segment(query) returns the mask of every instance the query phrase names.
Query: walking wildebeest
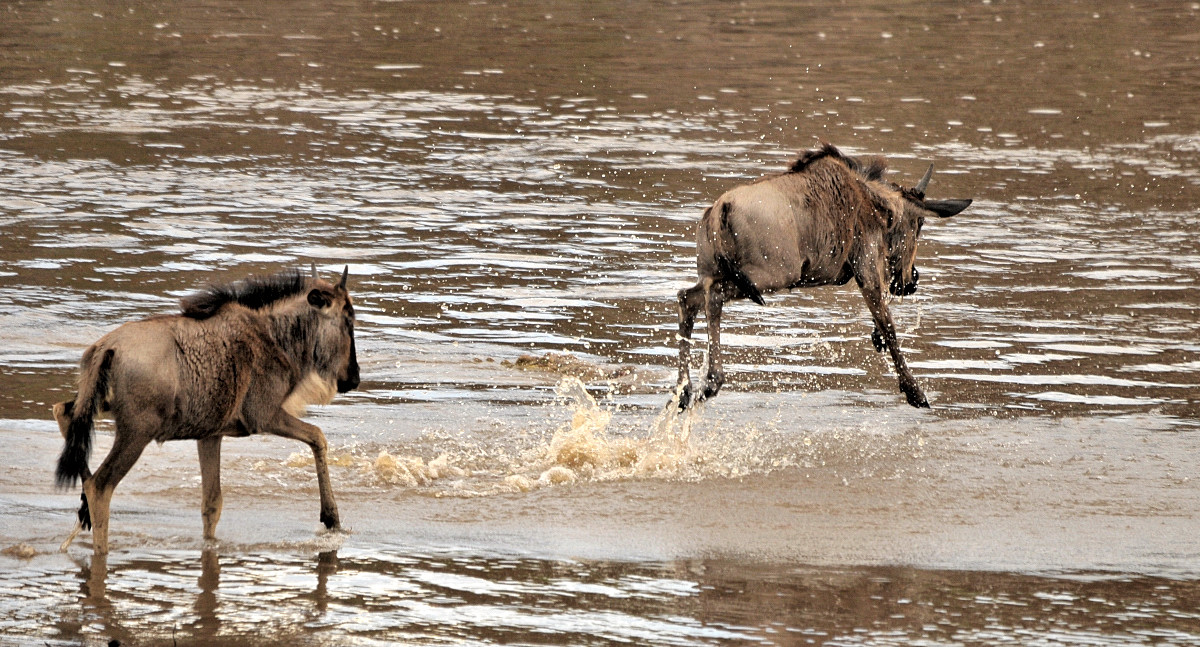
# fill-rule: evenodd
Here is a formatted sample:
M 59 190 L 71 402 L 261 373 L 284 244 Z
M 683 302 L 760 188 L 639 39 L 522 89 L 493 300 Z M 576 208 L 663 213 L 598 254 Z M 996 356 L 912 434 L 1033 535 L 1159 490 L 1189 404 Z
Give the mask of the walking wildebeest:
M 68 486 L 83 478 L 79 525 L 92 528 L 94 554 L 107 554 L 109 509 L 113 491 L 151 441 L 192 439 L 198 442 L 202 486 L 204 539 L 213 539 L 222 508 L 219 474 L 222 437 L 272 434 L 302 441 L 313 449 L 320 496 L 320 519 L 328 529 L 340 526 L 328 473 L 326 438 L 318 427 L 300 420 L 305 404 L 330 402 L 335 392 L 346 392 L 359 386 L 359 373 L 354 340 L 354 311 L 346 285 L 348 266 L 337 285 L 319 278 L 314 265 L 311 277 L 292 271 L 212 287 L 182 299 L 181 314 L 158 316 L 123 324 L 84 351 L 76 399 L 54 405 L 54 414 L 66 441 L 55 472 L 59 486 Z M 109 411 L 115 420 L 115 440 L 107 457 L 93 475 L 88 468 L 94 416 Z
M 764 305 L 763 294 L 800 287 L 844 284 L 855 278 L 874 319 L 873 343 L 878 351 L 889 350 L 898 376 L 900 389 L 914 408 L 930 406 L 904 361 L 884 293 L 885 285 L 896 297 L 914 293 L 919 275 L 914 263 L 919 233 L 927 216 L 950 217 L 970 206 L 971 200 L 926 200 L 924 194 L 932 174 L 932 165 L 914 189 L 907 189 L 883 180 L 887 164 L 881 157 L 862 161 L 845 155 L 827 143 L 820 149 L 803 153 L 786 173 L 768 176 L 724 193 L 703 215 L 697 227 L 697 267 L 699 283 L 679 292 L 679 408 L 715 396 L 723 383 L 719 329 L 723 303 L 744 297 Z M 690 339 L 700 306 L 706 307 L 708 335 L 707 373 L 703 390 L 696 394 L 688 369 Z

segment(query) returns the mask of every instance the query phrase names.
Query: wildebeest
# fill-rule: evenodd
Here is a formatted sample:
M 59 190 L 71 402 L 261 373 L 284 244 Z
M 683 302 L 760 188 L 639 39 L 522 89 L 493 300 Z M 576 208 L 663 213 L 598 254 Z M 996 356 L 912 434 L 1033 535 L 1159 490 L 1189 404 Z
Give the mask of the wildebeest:
M 54 405 L 54 414 L 66 441 L 55 471 L 58 484 L 65 487 L 83 479 L 79 524 L 92 528 L 94 553 L 107 554 L 109 509 L 113 491 L 151 441 L 197 440 L 201 473 L 204 538 L 213 539 L 222 508 L 219 474 L 222 437 L 272 434 L 308 443 L 314 455 L 320 496 L 320 520 L 329 529 L 340 525 L 328 473 L 326 437 L 318 427 L 298 419 L 307 403 L 327 404 L 337 392 L 346 392 L 360 385 L 354 337 L 355 316 L 347 285 L 348 266 L 336 285 L 318 277 L 314 266 L 310 277 L 296 270 L 209 287 L 182 300 L 180 314 L 156 316 L 121 325 L 88 348 L 83 355 L 76 398 Z M 110 412 L 115 422 L 115 438 L 110 452 L 93 475 L 88 466 L 94 417 L 101 412 Z
M 699 283 L 679 292 L 679 408 L 716 395 L 724 380 L 721 361 L 720 318 L 724 302 L 748 297 L 762 306 L 764 294 L 801 287 L 844 284 L 853 278 L 860 288 L 874 320 L 873 343 L 878 351 L 888 350 L 908 403 L 916 408 L 930 406 L 904 361 L 885 299 L 885 286 L 893 295 L 904 296 L 916 291 L 919 274 L 914 264 L 918 237 L 927 216 L 950 217 L 971 205 L 971 200 L 927 200 L 924 194 L 932 174 L 932 165 L 914 189 L 907 189 L 883 180 L 887 164 L 882 158 L 854 159 L 827 143 L 822 148 L 803 153 L 785 173 L 768 176 L 724 193 L 704 213 L 697 227 L 697 267 Z M 708 337 L 707 370 L 704 388 L 697 394 L 689 374 L 690 339 L 697 314 L 702 305 L 706 310 Z

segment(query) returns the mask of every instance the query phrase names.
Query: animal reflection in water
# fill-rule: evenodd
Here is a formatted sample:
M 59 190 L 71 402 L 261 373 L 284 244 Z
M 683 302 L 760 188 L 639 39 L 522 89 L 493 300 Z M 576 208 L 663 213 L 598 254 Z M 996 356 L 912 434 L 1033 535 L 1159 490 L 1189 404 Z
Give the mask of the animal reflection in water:
M 927 216 L 950 217 L 964 210 L 972 200 L 927 200 L 924 195 L 933 171 L 932 165 L 917 185 L 909 190 L 884 180 L 886 163 L 882 158 L 854 159 L 827 144 L 820 149 L 803 153 L 787 172 L 766 177 L 723 193 L 704 213 L 697 227 L 697 284 L 679 292 L 679 351 L 678 404 L 681 409 L 717 394 L 724 382 L 720 342 L 720 317 L 725 301 L 748 298 L 762 305 L 764 294 L 801 287 L 842 284 L 856 280 L 874 320 L 873 343 L 878 351 L 889 350 L 903 392 L 910 406 L 929 407 L 927 399 L 905 363 L 885 297 L 885 287 L 896 297 L 915 292 L 919 275 L 914 263 L 920 231 Z M 708 345 L 706 375 L 702 390 L 693 386 L 689 373 L 690 339 L 698 312 L 703 307 L 706 313 Z
M 108 552 L 108 520 L 113 491 L 151 441 L 197 440 L 202 484 L 204 539 L 213 539 L 222 508 L 219 474 L 222 437 L 272 434 L 302 441 L 312 449 L 318 480 L 321 522 L 331 530 L 340 524 L 328 474 L 326 437 L 318 427 L 298 419 L 307 404 L 330 402 L 336 392 L 346 392 L 359 386 L 359 373 L 354 340 L 354 312 L 347 286 L 348 266 L 337 284 L 319 278 L 314 265 L 311 276 L 292 271 L 212 287 L 183 299 L 180 314 L 157 316 L 123 325 L 103 337 L 84 352 L 76 398 L 54 405 L 54 414 L 66 441 L 55 472 L 59 486 L 69 486 L 82 478 L 82 502 L 77 529 L 92 527 L 94 554 L 102 555 Z M 115 439 L 110 452 L 93 475 L 88 466 L 95 415 L 110 412 L 115 422 Z
M 224 637 L 222 630 L 231 605 L 245 604 L 251 600 L 221 600 L 222 556 L 217 550 L 207 547 L 201 550 L 198 558 L 190 556 L 156 556 L 152 559 L 126 558 L 112 565 L 110 574 L 109 555 L 95 555 L 81 566 L 80 578 L 84 594 L 102 623 L 131 644 L 145 643 L 146 635 L 163 628 L 150 613 L 135 619 L 121 614 L 120 610 L 131 603 L 136 607 L 166 603 L 174 610 L 181 610 L 186 601 L 191 601 L 194 620 L 178 628 L 189 634 L 193 642 L 208 644 L 206 640 Z M 317 576 L 311 588 L 289 589 L 296 597 L 282 596 L 295 601 L 313 601 L 316 613 L 326 613 L 331 600 L 337 599 L 329 592 L 329 581 L 343 566 L 335 549 L 319 551 L 316 556 L 272 563 L 279 568 L 301 564 Z M 261 562 L 241 562 L 236 558 L 225 557 L 226 567 L 232 567 L 235 585 L 245 580 L 245 569 L 253 569 L 269 578 L 279 571 L 264 568 Z M 199 590 L 193 598 L 191 588 L 186 586 L 172 587 L 171 580 L 184 572 L 191 574 L 199 570 L 199 576 L 194 580 Z M 281 601 L 279 596 L 262 595 L 262 587 L 251 587 L 253 600 L 265 607 L 273 607 Z M 125 586 L 110 595 L 108 588 L 109 577 L 119 573 L 123 579 L 141 582 L 141 586 Z M 172 636 L 177 627 L 171 625 Z

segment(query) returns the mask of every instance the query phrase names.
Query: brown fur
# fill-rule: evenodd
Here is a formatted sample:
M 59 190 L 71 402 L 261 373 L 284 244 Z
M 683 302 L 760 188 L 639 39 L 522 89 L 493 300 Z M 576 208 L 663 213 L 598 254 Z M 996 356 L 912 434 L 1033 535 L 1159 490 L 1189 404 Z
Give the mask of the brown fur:
M 325 464 L 326 441 L 320 429 L 296 418 L 307 402 L 328 402 L 333 392 L 356 388 L 359 378 L 353 336 L 354 311 L 343 279 L 340 285 L 290 272 L 213 288 L 184 300 L 181 315 L 158 316 L 121 325 L 85 351 L 76 400 L 56 404 L 53 410 L 66 439 L 56 473 L 61 486 L 83 479 L 84 503 L 80 511 L 80 522 L 92 525 L 95 552 L 106 553 L 108 509 L 112 491 L 151 441 L 199 440 L 204 494 L 205 537 L 211 539 L 220 511 L 219 466 L 220 437 L 267 433 L 298 439 L 310 445 L 316 458 L 321 500 L 321 519 L 329 528 L 339 525 Z M 111 451 L 93 475 L 88 468 L 93 416 L 110 408 L 117 429 Z
M 917 277 L 914 265 L 919 231 L 927 215 L 950 216 L 966 207 L 971 201 L 924 201 L 924 194 L 883 181 L 887 162 L 881 158 L 854 159 L 828 144 L 802 154 L 785 173 L 768 176 L 725 192 L 704 213 L 697 228 L 697 285 L 679 292 L 680 322 L 679 388 L 681 408 L 689 405 L 694 396 L 688 369 L 690 338 L 696 315 L 704 306 L 708 320 L 709 354 L 705 389 L 695 399 L 715 396 L 724 380 L 720 359 L 719 324 L 723 302 L 746 297 L 763 304 L 763 294 L 800 287 L 841 284 L 855 278 L 871 310 L 880 343 L 890 350 L 904 393 L 912 406 L 929 406 L 903 360 L 885 299 L 885 289 L 901 295 L 915 290 Z

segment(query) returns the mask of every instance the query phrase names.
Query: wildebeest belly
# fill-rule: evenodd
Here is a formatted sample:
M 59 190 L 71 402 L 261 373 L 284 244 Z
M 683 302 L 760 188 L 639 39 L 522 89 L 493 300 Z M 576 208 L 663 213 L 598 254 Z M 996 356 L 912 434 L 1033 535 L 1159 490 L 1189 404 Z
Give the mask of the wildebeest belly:
M 845 263 L 838 272 L 834 273 L 830 272 L 816 274 L 808 273 L 810 274 L 801 273 L 801 276 L 785 287 L 791 289 L 831 285 L 839 286 L 844 285 L 850 281 L 854 276 L 853 269 L 849 263 Z

